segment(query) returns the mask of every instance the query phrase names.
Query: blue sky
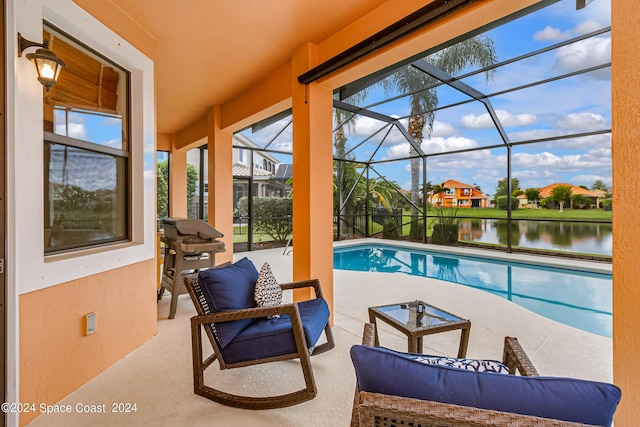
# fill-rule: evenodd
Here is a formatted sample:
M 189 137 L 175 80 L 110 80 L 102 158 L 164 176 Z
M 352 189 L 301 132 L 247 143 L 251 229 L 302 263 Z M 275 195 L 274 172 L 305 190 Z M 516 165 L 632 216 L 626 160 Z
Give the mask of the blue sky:
M 517 141 L 611 129 L 610 67 L 593 72 L 494 97 L 490 100 L 511 141 Z M 541 187 L 556 182 L 591 186 L 596 179 L 611 185 L 611 136 L 607 134 L 517 146 L 512 149 L 512 176 L 519 179 L 522 188 Z M 610 26 L 610 0 L 595 0 L 584 9 L 575 11 L 575 0 L 565 0 L 485 33 L 494 41 L 499 62 L 605 27 Z M 497 69 L 491 82 L 486 82 L 483 74 L 468 78 L 463 81 L 483 93 L 489 94 L 592 66 L 610 62 L 610 31 L 603 34 Z M 455 150 L 493 145 L 502 143 L 484 107 L 478 101 L 437 111 L 432 134 L 424 138 L 422 148 L 427 153 L 442 153 Z M 488 194 L 495 192 L 498 180 L 506 176 L 506 148 L 429 157 L 427 165 L 427 180 L 436 183 L 451 179 L 478 185 Z M 392 130 L 376 152 L 377 145 L 386 133 L 385 129 L 353 151 L 356 160 L 386 160 L 407 156 L 408 144 L 397 130 Z M 377 171 L 406 189 L 410 188 L 409 160 L 399 160 L 374 166 Z M 348 133 L 350 147 L 355 147 L 372 134 L 383 127 L 384 123 L 360 116 Z M 392 102 L 376 106 L 374 110 L 395 117 L 409 115 L 409 103 L 405 97 Z M 438 90 L 438 97 L 441 105 L 466 99 L 466 95 L 442 86 Z M 283 125 L 278 123 L 259 133 L 244 132 L 248 137 L 262 145 Z M 270 148 L 291 152 L 291 132 L 283 132 Z M 386 98 L 379 88 L 370 95 L 370 103 Z M 283 163 L 292 161 L 284 156 Z

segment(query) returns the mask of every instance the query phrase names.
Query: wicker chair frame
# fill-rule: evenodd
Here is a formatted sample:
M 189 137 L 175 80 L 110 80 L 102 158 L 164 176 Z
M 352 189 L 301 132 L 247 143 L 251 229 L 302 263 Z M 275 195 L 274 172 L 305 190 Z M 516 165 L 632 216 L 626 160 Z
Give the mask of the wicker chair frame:
M 589 427 L 584 424 L 497 411 L 394 396 L 359 391 L 356 385 L 351 422 L 351 427 L 372 427 L 376 426 L 393 427 L 397 426 L 428 427 L 476 427 L 480 426 L 555 427 Z M 505 337 L 503 356 L 503 362 L 509 369 L 510 375 L 518 372 L 524 376 L 538 376 L 537 371 L 515 337 Z M 364 328 L 362 345 L 374 346 L 375 326 L 369 322 Z
M 260 307 L 206 314 L 200 304 L 194 288 L 194 280 L 197 284 L 197 274 L 184 275 L 185 286 L 199 314 L 191 318 L 192 353 L 193 367 L 194 393 L 227 406 L 256 410 L 277 408 L 295 405 L 314 398 L 317 391 L 309 356 L 323 353 L 335 347 L 332 329 L 329 321 L 323 330 L 327 341 L 313 349 L 307 347 L 298 307 L 295 303 L 269 307 Z M 261 318 L 277 314 L 290 316 L 297 352 L 288 354 L 230 364 L 225 361 L 217 341 L 211 324 L 249 318 Z M 294 392 L 277 396 L 259 397 L 236 395 L 219 390 L 205 384 L 204 371 L 217 359 L 221 370 L 299 358 L 305 383 L 304 388 Z M 322 290 L 318 279 L 299 281 L 280 285 L 283 290 L 297 289 L 310 287 L 314 289 L 316 298 L 322 298 Z M 202 331 L 203 327 L 213 349 L 213 353 L 206 360 L 203 356 Z

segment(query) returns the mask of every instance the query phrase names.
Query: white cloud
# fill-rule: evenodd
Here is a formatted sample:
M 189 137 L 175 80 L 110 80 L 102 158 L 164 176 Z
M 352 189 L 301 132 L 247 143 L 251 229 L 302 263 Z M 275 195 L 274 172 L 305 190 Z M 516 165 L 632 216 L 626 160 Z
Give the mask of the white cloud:
M 421 147 L 424 152 L 429 154 L 448 152 L 464 149 L 477 147 L 478 145 L 476 141 L 468 138 L 456 136 L 445 138 L 437 137 L 426 140 L 422 142 Z M 408 157 L 410 152 L 408 142 L 389 147 L 385 153 L 384 160 L 390 159 Z M 476 152 L 467 153 L 467 156 L 474 156 Z
M 122 147 L 122 140 L 119 138 L 114 138 L 116 139 L 111 139 L 106 141 L 102 141 L 101 145 L 103 145 L 115 148 L 121 149 Z
M 269 148 L 277 151 L 288 152 L 292 152 L 293 148 L 292 143 L 292 141 L 288 140 L 290 141 L 278 141 L 273 143 Z
M 143 150 L 144 153 L 147 154 L 155 154 L 155 145 L 153 144 L 145 144 Z
M 538 120 L 535 115 L 526 113 L 514 115 L 504 110 L 496 110 L 495 112 L 499 120 L 504 127 L 517 126 L 526 126 L 534 123 Z M 463 116 L 461 120 L 463 127 L 474 129 L 495 127 L 490 115 L 486 112 L 485 114 L 477 115 L 471 114 Z
M 577 175 L 572 178 L 572 183 L 578 183 L 574 185 L 586 185 L 590 187 L 596 180 L 600 180 L 610 187 L 612 183 L 612 177 L 610 176 L 591 175 L 587 174 L 583 174 L 581 175 Z
M 455 131 L 454 127 L 450 124 L 436 120 L 435 120 L 433 124 L 433 129 L 430 137 L 445 137 L 449 136 L 454 135 Z
M 446 138 L 436 137 L 423 141 L 421 147 L 425 153 L 436 153 L 449 152 L 464 149 L 473 148 L 478 146 L 478 144 L 475 140 L 459 136 L 453 136 Z
M 410 150 L 408 141 L 405 143 L 399 144 L 392 146 L 388 148 L 385 154 L 384 159 L 392 159 L 405 157 L 409 156 Z
M 154 181 L 155 179 L 155 172 L 152 170 L 145 170 L 143 175 L 144 181 Z
M 582 113 L 572 113 L 559 120 L 557 120 L 555 124 L 558 129 L 569 130 L 576 132 L 599 129 L 603 129 L 607 127 L 607 121 L 601 114 L 585 112 Z
M 534 140 L 552 137 L 561 135 L 564 133 L 557 130 L 549 129 L 533 129 L 529 130 L 523 131 L 518 132 L 508 133 L 509 138 L 511 142 Z
M 82 123 L 77 123 L 69 122 L 67 127 L 64 123 L 62 124 L 57 124 L 55 127 L 55 134 L 65 135 L 68 131 L 68 136 L 71 137 L 82 140 L 86 140 L 88 135 L 86 126 Z
M 536 32 L 534 35 L 534 40 L 539 41 L 559 41 L 568 39 L 571 37 L 571 33 L 568 31 L 563 31 L 557 28 L 552 27 L 548 26 L 541 31 Z
M 555 154 L 547 152 L 539 153 L 517 153 L 513 155 L 512 166 L 515 169 L 533 169 L 546 168 L 555 172 L 584 170 L 588 168 L 601 169 L 605 168 L 610 169 L 611 159 L 604 157 L 595 157 L 589 154 L 571 154 L 559 156 Z
M 554 70 L 561 73 L 567 73 L 611 62 L 611 37 L 591 37 L 591 38 L 560 47 L 556 52 L 556 62 L 553 67 Z M 610 68 L 606 68 L 597 72 L 587 74 L 595 79 L 610 79 Z
M 394 125 L 389 132 L 389 124 L 378 120 L 360 115 L 353 128 L 345 129 L 345 133 L 348 139 L 347 145 L 353 147 L 368 138 L 371 137 L 365 144 L 368 146 L 376 146 L 385 138 L 383 145 L 390 145 L 402 143 L 407 140 L 400 131 Z M 400 122 L 406 127 L 406 120 L 401 120 Z
M 104 119 L 101 124 L 103 126 L 122 126 L 122 120 L 119 118 L 112 117 L 108 117 Z
M 604 25 L 600 23 L 595 20 L 589 19 L 577 25 L 573 30 L 573 32 L 579 35 L 585 34 L 601 29 Z

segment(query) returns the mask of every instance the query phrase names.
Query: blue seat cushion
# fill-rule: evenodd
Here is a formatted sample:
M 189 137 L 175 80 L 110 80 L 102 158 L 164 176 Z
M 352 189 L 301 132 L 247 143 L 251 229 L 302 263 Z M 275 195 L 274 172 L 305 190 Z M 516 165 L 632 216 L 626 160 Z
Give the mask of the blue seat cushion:
M 224 267 L 202 270 L 198 277 L 198 282 L 205 300 L 203 307 L 204 311 L 212 313 L 251 308 L 255 307 L 254 290 L 258 275 L 257 271 L 254 265 L 248 258 L 244 257 L 231 265 Z M 241 319 L 229 322 L 220 322 L 215 324 L 216 337 L 221 348 L 225 347 L 244 329 L 255 321 L 255 319 Z
M 222 351 L 226 363 L 236 363 L 244 361 L 289 354 L 297 352 L 289 315 L 282 315 L 277 319 L 260 318 L 242 331 Z M 307 347 L 311 348 L 316 344 L 329 318 L 329 309 L 325 300 L 320 298 L 299 302 L 298 307 L 305 336 Z
M 351 356 L 356 372 L 358 387 L 362 391 L 399 396 L 479 408 L 602 426 L 610 426 L 621 395 L 620 389 L 612 384 L 568 378 L 552 377 L 529 377 L 472 371 L 444 366 L 419 363 L 403 354 L 386 349 L 358 345 L 351 347 Z

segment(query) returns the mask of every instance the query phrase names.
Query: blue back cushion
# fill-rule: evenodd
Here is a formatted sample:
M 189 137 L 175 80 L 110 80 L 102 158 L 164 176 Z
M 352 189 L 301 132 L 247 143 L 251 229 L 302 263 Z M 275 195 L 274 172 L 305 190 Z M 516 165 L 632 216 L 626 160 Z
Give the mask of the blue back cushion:
M 212 313 L 224 311 L 243 309 L 255 307 L 254 290 L 258 275 L 257 271 L 253 263 L 246 257 L 227 267 L 215 268 L 201 271 L 198 277 L 198 281 L 207 304 Z M 242 330 L 255 321 L 255 319 L 241 319 L 236 321 L 215 323 L 215 328 L 220 348 L 226 347 Z
M 568 378 L 544 377 L 528 377 L 471 371 L 443 366 L 423 364 L 410 359 L 404 355 L 387 349 L 357 345 L 352 347 L 351 356 L 356 372 L 359 390 L 364 391 L 480 408 L 603 426 L 610 426 L 621 395 L 620 389 L 611 384 Z

